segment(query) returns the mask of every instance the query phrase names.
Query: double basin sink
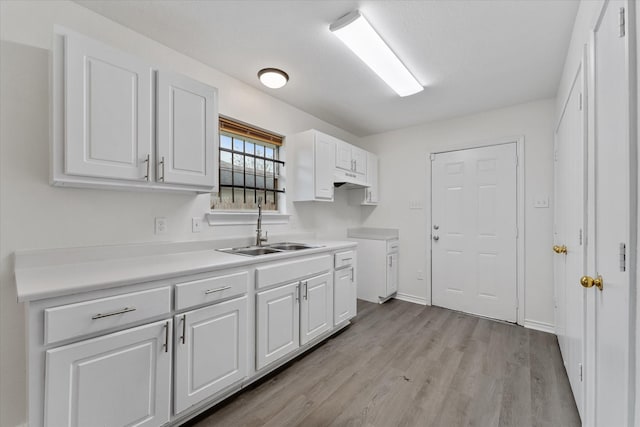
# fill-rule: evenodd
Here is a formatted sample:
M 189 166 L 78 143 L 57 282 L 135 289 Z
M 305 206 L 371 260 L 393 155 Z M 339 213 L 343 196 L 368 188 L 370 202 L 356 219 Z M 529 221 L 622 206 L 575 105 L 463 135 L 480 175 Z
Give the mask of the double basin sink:
M 251 246 L 223 249 L 218 249 L 218 251 L 234 254 L 249 256 L 254 256 L 301 250 L 321 247 L 301 243 L 285 242 L 281 242 L 262 246 Z

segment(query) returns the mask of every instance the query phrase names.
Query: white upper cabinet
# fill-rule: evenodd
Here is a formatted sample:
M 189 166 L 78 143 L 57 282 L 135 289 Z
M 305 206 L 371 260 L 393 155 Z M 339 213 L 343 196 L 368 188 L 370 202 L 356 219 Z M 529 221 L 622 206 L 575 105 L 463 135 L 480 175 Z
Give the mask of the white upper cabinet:
M 347 143 L 343 141 L 337 141 L 336 148 L 336 160 L 335 167 L 341 169 L 365 176 L 367 170 L 367 153 L 366 151 Z
M 288 138 L 288 142 L 295 147 L 295 164 L 293 201 L 333 201 L 334 195 L 334 180 L 333 173 L 335 161 L 335 148 L 337 139 L 330 136 L 314 130 L 309 130 Z
M 217 89 L 180 75 L 159 71 L 157 82 L 157 106 L 158 116 L 157 123 L 158 181 L 167 183 L 195 185 L 209 187 L 216 191 L 217 175 L 215 168 L 217 161 L 217 138 L 218 132 L 217 99 Z
M 79 36 L 65 38 L 65 120 L 66 137 L 64 170 L 66 174 L 139 181 L 147 181 L 146 164 L 152 152 L 152 93 L 153 71 L 150 65 L 132 56 L 95 41 Z
M 156 69 L 144 60 L 68 30 L 55 28 L 52 68 L 52 115 L 53 133 L 51 155 L 51 182 L 56 185 L 129 189 L 133 188 L 205 192 L 217 191 L 217 162 L 218 128 L 217 89 L 183 76 Z

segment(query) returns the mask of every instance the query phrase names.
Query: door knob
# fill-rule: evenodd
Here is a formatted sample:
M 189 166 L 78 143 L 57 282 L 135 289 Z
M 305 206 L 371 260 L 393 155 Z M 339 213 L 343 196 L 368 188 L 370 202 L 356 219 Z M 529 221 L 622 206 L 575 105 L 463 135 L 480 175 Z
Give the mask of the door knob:
M 567 252 L 567 247 L 564 245 L 554 245 L 553 247 L 553 251 L 558 254 L 566 254 Z
M 580 283 L 583 287 L 588 288 L 595 286 L 601 291 L 603 290 L 603 280 L 602 276 L 599 275 L 597 278 L 593 278 L 589 276 L 584 276 L 580 279 Z
M 438 241 L 439 240 L 439 236 L 438 235 L 434 235 L 433 238 L 434 241 Z

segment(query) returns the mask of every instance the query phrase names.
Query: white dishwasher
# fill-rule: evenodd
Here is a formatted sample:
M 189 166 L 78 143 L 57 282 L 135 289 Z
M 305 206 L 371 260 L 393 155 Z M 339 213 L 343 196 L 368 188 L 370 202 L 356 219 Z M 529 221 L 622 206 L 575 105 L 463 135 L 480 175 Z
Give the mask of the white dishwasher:
M 378 303 L 383 303 L 396 294 L 398 289 L 399 238 L 397 229 L 383 228 L 363 228 L 348 229 L 348 239 L 358 243 L 358 252 L 357 263 L 358 279 L 357 298 L 367 301 Z

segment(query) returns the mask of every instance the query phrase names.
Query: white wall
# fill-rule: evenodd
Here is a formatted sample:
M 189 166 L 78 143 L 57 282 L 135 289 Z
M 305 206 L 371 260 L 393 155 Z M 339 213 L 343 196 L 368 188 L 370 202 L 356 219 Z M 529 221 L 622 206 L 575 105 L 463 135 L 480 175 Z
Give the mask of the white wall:
M 380 206 L 363 211 L 364 226 L 399 227 L 401 240 L 399 293 L 424 301 L 430 301 L 429 250 L 427 215 L 430 208 L 429 200 L 425 200 L 427 191 L 425 171 L 429 153 L 449 150 L 453 147 L 481 145 L 507 137 L 524 136 L 525 154 L 525 286 L 525 320 L 534 324 L 551 327 L 554 321 L 552 275 L 552 207 L 541 209 L 533 209 L 533 197 L 548 196 L 552 201 L 553 153 L 553 119 L 556 100 L 548 99 L 444 121 L 440 121 L 364 138 L 360 145 L 380 156 Z M 423 209 L 409 209 L 409 200 L 420 200 Z M 425 272 L 425 280 L 417 280 L 418 269 Z
M 191 234 L 191 217 L 202 217 L 209 205 L 209 195 L 176 194 L 59 188 L 48 185 L 49 105 L 49 58 L 54 23 L 62 25 L 144 58 L 161 67 L 185 74 L 219 88 L 221 113 L 284 135 L 315 128 L 355 143 L 358 138 L 232 78 L 102 17 L 72 2 L 44 1 L 1 1 L 0 9 L 0 185 L 0 426 L 14 426 L 26 421 L 25 325 L 22 305 L 17 304 L 11 254 L 17 250 L 116 244 L 166 240 L 179 241 L 249 235 L 254 232 L 254 226 L 208 227 L 200 234 Z M 337 190 L 335 203 L 317 205 L 288 203 L 288 211 L 293 214 L 289 226 L 266 226 L 271 235 L 292 230 L 311 230 L 328 237 L 346 237 L 346 227 L 360 224 L 360 209 L 347 204 L 346 190 Z M 161 238 L 153 233 L 154 216 L 167 217 L 169 233 Z M 290 157 L 294 147 L 286 147 Z M 293 182 L 286 185 L 291 191 Z

